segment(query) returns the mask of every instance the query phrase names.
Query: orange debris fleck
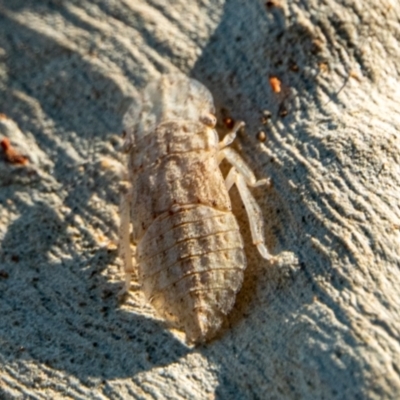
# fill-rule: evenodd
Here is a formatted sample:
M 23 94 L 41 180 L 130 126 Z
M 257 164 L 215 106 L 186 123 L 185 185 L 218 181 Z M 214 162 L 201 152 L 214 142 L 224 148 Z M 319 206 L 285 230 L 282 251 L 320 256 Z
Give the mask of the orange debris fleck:
M 276 77 L 273 76 L 269 78 L 269 82 L 272 89 L 274 93 L 280 93 L 281 91 L 281 81 Z
M 7 161 L 12 164 L 18 164 L 23 165 L 27 164 L 29 160 L 28 159 L 27 157 L 21 154 L 16 150 L 13 148 L 8 138 L 4 138 L 0 141 L 0 145 Z

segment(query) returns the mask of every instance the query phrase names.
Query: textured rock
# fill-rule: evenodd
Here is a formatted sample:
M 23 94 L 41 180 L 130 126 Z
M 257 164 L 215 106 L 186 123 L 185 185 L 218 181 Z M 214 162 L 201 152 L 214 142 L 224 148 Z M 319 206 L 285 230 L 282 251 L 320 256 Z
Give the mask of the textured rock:
M 52 1 L 0 0 L 0 112 L 9 118 L 0 120 L 0 136 L 9 138 L 13 147 L 30 158 L 28 165 L 14 165 L 0 159 L 0 398 L 7 398 L 291 398 L 397 398 L 400 388 L 399 365 L 399 242 L 399 71 L 400 6 L 396 2 L 311 0 L 305 2 L 213 1 L 192 2 L 151 0 L 119 1 Z M 122 116 L 131 98 L 159 73 L 180 71 L 196 78 L 211 90 L 222 118 L 244 119 L 248 126 L 239 139 L 240 152 L 259 177 L 272 177 L 273 187 L 253 190 L 265 216 L 267 245 L 279 262 L 268 269 L 253 247 L 244 210 L 233 188 L 234 206 L 244 238 L 248 261 L 244 284 L 228 323 L 217 339 L 195 351 L 185 346 L 183 341 L 156 319 L 139 291 L 134 291 L 125 305 L 119 306 L 115 298 L 124 276 L 116 253 L 118 186 L 121 156 L 118 152 Z M 270 86 L 271 78 L 280 80 L 280 92 Z M 264 143 L 256 139 L 261 129 L 267 135 Z

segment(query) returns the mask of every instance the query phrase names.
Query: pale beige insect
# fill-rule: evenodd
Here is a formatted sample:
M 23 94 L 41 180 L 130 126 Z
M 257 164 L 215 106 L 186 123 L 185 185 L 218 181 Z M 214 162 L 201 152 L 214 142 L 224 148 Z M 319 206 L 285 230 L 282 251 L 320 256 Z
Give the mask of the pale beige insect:
M 130 187 L 123 196 L 121 203 L 120 249 L 125 265 L 127 291 L 133 271 L 138 268 L 139 281 L 146 297 L 158 313 L 174 327 L 186 332 L 187 343 L 200 343 L 211 339 L 219 329 L 224 318 L 233 307 L 236 295 L 242 284 L 246 262 L 242 239 L 237 222 L 232 212 L 228 190 L 236 184 L 249 218 L 253 242 L 263 257 L 269 260 L 270 256 L 264 242 L 262 213 L 247 187 L 269 183 L 266 179 L 256 181 L 254 174 L 237 153 L 229 147 L 243 123 L 238 123 L 220 142 L 214 128 L 216 120 L 212 95 L 201 83 L 182 75 L 166 75 L 148 85 L 139 101 L 131 106 L 124 117 L 126 137 L 123 150 L 128 153 L 128 167 Z M 218 166 L 224 158 L 233 165 L 225 180 Z M 133 258 L 130 245 L 131 238 L 136 248 Z

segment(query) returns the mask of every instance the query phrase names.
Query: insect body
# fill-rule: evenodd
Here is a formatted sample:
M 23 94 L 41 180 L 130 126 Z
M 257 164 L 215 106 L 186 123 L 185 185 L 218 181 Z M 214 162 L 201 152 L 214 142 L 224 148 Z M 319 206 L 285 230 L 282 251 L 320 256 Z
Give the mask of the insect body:
M 195 80 L 179 75 L 164 75 L 159 80 L 148 85 L 139 103 L 131 105 L 124 118 L 126 133 L 125 150 L 128 154 L 128 164 L 130 187 L 123 196 L 121 203 L 121 254 L 125 263 L 127 291 L 132 271 L 138 267 L 140 283 L 146 297 L 160 315 L 177 328 L 185 331 L 188 343 L 197 343 L 207 341 L 215 335 L 227 313 L 232 309 L 236 295 L 242 284 L 246 262 L 242 241 L 237 222 L 232 212 L 228 192 L 232 185 L 236 184 L 249 217 L 253 241 L 264 258 L 270 258 L 263 237 L 263 223 L 261 211 L 247 187 L 268 183 L 268 180 L 256 181 L 253 173 L 237 153 L 229 147 L 242 123 L 236 124 L 231 132 L 220 142 L 214 128 L 216 121 L 212 96 L 204 86 Z M 220 172 L 219 164 L 225 158 L 233 165 L 225 180 Z M 131 235 L 137 249 L 133 262 L 130 248 Z

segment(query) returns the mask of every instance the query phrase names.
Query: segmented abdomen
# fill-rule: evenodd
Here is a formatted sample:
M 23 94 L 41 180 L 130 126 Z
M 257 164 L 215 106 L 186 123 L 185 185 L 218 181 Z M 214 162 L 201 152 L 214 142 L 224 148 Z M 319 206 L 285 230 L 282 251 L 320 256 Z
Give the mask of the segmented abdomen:
M 243 243 L 235 217 L 231 212 L 220 211 L 210 207 L 201 205 L 181 207 L 174 212 L 170 211 L 156 218 L 138 244 L 137 253 L 140 280 L 146 296 L 161 316 L 170 321 L 177 327 L 186 331 L 188 342 L 201 342 L 211 338 L 220 327 L 223 318 L 233 307 L 236 295 L 242 284 L 246 261 L 243 249 Z

